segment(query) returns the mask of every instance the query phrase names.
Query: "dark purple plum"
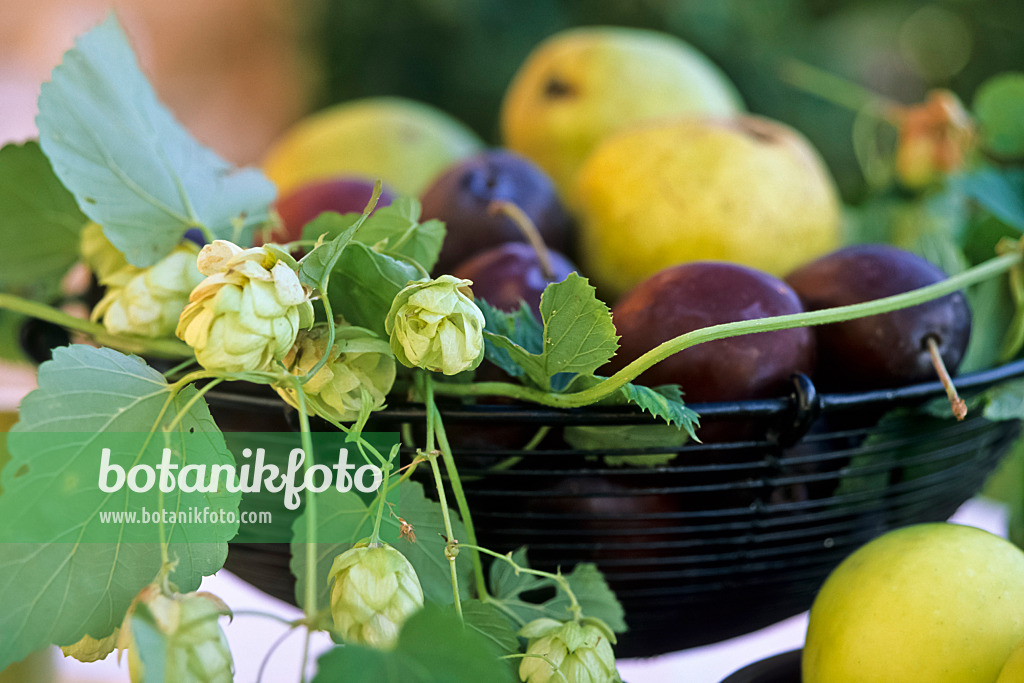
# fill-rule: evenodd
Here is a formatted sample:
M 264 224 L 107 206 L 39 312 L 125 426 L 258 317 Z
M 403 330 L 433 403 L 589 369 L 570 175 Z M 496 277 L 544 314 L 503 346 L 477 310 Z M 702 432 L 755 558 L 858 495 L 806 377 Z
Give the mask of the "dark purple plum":
M 473 281 L 472 289 L 475 297 L 485 300 L 490 305 L 503 311 L 512 312 L 519 309 L 522 300 L 528 304 L 539 319 L 539 309 L 541 294 L 548 284 L 562 281 L 577 268 L 564 256 L 552 250 L 546 251 L 551 272 L 545 273 L 538 254 L 530 245 L 519 242 L 509 242 L 480 253 L 459 265 L 452 271 L 455 276 Z
M 798 296 L 788 285 L 766 273 L 731 263 L 704 261 L 686 263 L 665 269 L 638 285 L 619 301 L 612 312 L 616 327 L 621 337 L 619 351 L 606 368 L 606 372 L 620 369 L 657 345 L 682 334 L 712 325 L 803 312 Z M 681 385 L 687 403 L 710 402 L 785 396 L 791 387 L 790 378 L 795 372 L 809 374 L 813 368 L 815 355 L 813 334 L 806 327 L 727 338 L 700 344 L 669 357 L 640 375 L 638 382 L 648 385 L 675 383 Z
M 445 273 L 475 254 L 506 242 L 526 240 L 512 218 L 492 210 L 492 202 L 503 201 L 514 204 L 526 214 L 549 247 L 567 253 L 570 246 L 571 222 L 557 195 L 551 180 L 534 164 L 521 156 L 502 150 L 495 149 L 480 153 L 455 164 L 437 177 L 422 195 L 423 219 L 438 219 L 446 223 L 447 234 L 435 272 Z
M 278 198 L 274 206 L 282 219 L 284 236 L 276 236 L 282 243 L 301 239 L 303 226 L 325 211 L 343 213 L 362 212 L 371 198 L 375 182 L 363 178 L 343 176 L 306 184 Z M 394 195 L 384 187 L 376 206 L 380 208 L 387 206 L 393 201 Z
M 819 357 L 815 380 L 821 389 L 832 391 L 852 391 L 888 388 L 937 378 L 927 346 L 928 337 L 934 338 L 947 369 L 953 374 L 963 357 L 971 331 L 971 313 L 964 294 L 957 292 L 935 300 L 905 309 L 815 328 Z M 888 245 L 858 245 L 841 249 L 818 259 L 794 271 L 786 279 L 803 301 L 808 311 L 863 302 L 901 293 L 942 281 L 947 277 L 939 268 L 915 254 Z

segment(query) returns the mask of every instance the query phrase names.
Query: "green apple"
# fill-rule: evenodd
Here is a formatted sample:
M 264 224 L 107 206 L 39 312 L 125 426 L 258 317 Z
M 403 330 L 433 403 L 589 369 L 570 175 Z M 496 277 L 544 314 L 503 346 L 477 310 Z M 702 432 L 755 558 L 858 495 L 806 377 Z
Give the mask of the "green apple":
M 399 194 L 417 196 L 443 169 L 481 149 L 484 145 L 470 129 L 444 112 L 423 103 L 396 97 L 376 97 L 341 103 L 315 113 L 299 121 L 279 138 L 266 156 L 263 167 L 282 195 L 310 182 L 338 176 L 361 176 L 371 181 L 380 180 Z
M 551 36 L 532 51 L 511 82 L 502 104 L 501 128 L 505 146 L 533 160 L 552 177 L 563 195 L 569 190 L 578 167 L 598 142 L 614 133 L 645 120 L 674 115 L 730 115 L 744 108 L 734 87 L 717 66 L 691 46 L 674 36 L 649 30 L 615 27 L 588 27 L 569 30 Z
M 802 663 L 803 683 L 994 683 L 1008 657 L 1024 636 L 1024 552 L 1002 538 L 976 528 L 946 523 L 916 525 L 889 532 L 860 548 L 840 564 L 826 580 L 811 609 Z

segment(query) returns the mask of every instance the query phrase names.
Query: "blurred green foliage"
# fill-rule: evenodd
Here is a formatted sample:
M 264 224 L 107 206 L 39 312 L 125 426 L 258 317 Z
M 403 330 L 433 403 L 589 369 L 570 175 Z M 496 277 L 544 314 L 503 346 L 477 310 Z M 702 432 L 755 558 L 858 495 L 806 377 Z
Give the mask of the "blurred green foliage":
M 653 28 L 677 35 L 704 51 L 733 78 L 754 112 L 785 121 L 807 135 L 827 159 L 848 202 L 859 200 L 866 190 L 850 137 L 855 114 L 800 90 L 779 77 L 787 60 L 797 59 L 853 81 L 901 103 L 918 103 L 930 87 L 949 87 L 969 103 L 977 86 L 989 75 L 1021 67 L 1024 3 L 995 0 L 716 0 L 514 0 L 319 0 L 318 10 L 310 15 L 314 52 L 321 61 L 323 79 L 318 105 L 371 95 L 402 95 L 434 104 L 466 122 L 492 143 L 498 144 L 497 120 L 502 95 L 515 70 L 535 45 L 546 36 L 571 26 L 605 24 Z

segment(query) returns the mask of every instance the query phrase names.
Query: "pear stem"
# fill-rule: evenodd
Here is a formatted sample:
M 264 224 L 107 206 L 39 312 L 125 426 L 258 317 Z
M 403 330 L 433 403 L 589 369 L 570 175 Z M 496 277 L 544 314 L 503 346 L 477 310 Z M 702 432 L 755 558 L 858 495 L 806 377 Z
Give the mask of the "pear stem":
M 540 264 L 541 271 L 545 279 L 554 280 L 554 274 L 548 249 L 539 231 L 529 217 L 519 206 L 512 202 L 504 200 L 492 200 L 488 206 L 488 212 L 493 215 L 502 214 L 514 222 L 536 253 Z
M 945 390 L 950 403 L 954 417 L 959 421 L 963 420 L 967 413 L 967 405 L 959 395 L 941 355 L 936 337 L 928 334 L 925 341 L 934 367 Z

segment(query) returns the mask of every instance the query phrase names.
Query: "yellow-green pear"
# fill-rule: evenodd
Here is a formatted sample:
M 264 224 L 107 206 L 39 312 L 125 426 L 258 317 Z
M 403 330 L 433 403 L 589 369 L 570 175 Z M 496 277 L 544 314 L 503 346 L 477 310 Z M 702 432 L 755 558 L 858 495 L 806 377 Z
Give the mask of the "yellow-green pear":
M 1021 683 L 1024 679 L 1024 640 L 1017 646 L 1003 665 L 999 677 L 995 683 Z
M 727 119 L 674 119 L 641 126 L 611 137 L 598 146 L 580 170 L 572 199 L 580 225 L 581 265 L 603 291 L 614 297 L 666 267 L 696 260 L 729 261 L 781 276 L 797 266 L 840 246 L 840 206 L 832 178 L 818 154 L 801 134 L 783 125 L 763 118 L 746 116 Z
M 380 180 L 400 194 L 417 196 L 436 175 L 451 164 L 478 151 L 484 145 L 469 128 L 442 111 L 423 103 L 398 97 L 375 97 L 341 103 L 312 114 L 296 123 L 274 143 L 265 158 L 263 169 L 282 195 L 308 182 L 342 175 L 361 176 L 371 180 Z
M 811 610 L 802 662 L 803 683 L 994 683 L 1016 645 L 1024 638 L 1024 553 L 1008 541 L 978 528 L 946 523 L 916 525 L 889 532 L 856 550 L 832 572 L 817 596 Z
M 569 189 L 577 169 L 596 144 L 609 135 L 644 120 L 673 115 L 730 115 L 742 109 L 740 96 L 722 71 L 698 50 L 674 36 L 650 30 L 616 27 L 582 27 L 560 32 L 546 39 L 531 52 L 512 80 L 502 104 L 501 129 L 505 146 L 532 159 L 551 176 L 563 194 Z

